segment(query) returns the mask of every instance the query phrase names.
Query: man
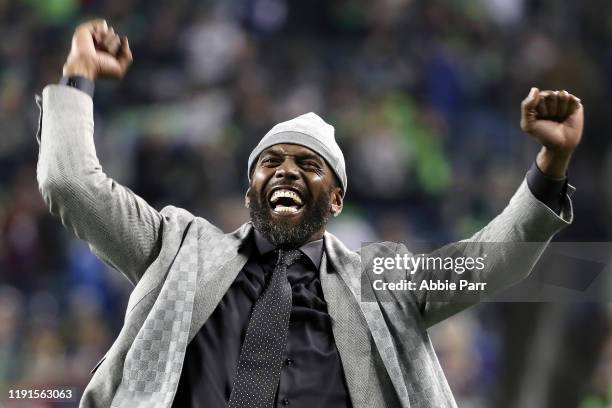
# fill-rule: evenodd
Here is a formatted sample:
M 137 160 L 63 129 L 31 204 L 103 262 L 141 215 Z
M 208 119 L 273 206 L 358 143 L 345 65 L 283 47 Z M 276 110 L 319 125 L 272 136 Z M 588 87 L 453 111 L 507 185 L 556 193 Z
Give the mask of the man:
M 97 367 L 81 401 L 81 407 L 265 407 L 290 405 L 300 407 L 452 407 L 456 405 L 427 335 L 427 327 L 468 306 L 461 303 L 433 300 L 427 289 L 392 301 L 361 301 L 361 254 L 349 250 L 325 229 L 328 218 L 341 212 L 347 185 L 344 158 L 334 138 L 333 128 L 312 112 L 274 126 L 253 150 L 248 161 L 249 188 L 245 198 L 252 220 L 228 235 L 203 219 L 170 205 L 158 212 L 132 192 L 106 176 L 97 160 L 93 138 L 93 81 L 102 76 L 122 78 L 132 60 L 127 38 L 118 36 L 102 19 L 84 23 L 76 29 L 60 83 L 43 89 L 38 174 L 39 187 L 50 209 L 103 260 L 126 275 L 135 286 L 128 303 L 125 323 L 114 344 Z M 521 127 L 543 145 L 531 170 L 503 212 L 467 241 L 472 242 L 533 243 L 519 252 L 513 244 L 489 254 L 488 267 L 475 277 L 486 286 L 485 295 L 525 277 L 554 234 L 573 220 L 565 176 L 571 155 L 582 137 L 583 113 L 579 99 L 565 92 L 540 91 L 534 87 L 522 105 Z M 402 245 L 380 244 L 368 249 L 379 255 L 410 254 Z

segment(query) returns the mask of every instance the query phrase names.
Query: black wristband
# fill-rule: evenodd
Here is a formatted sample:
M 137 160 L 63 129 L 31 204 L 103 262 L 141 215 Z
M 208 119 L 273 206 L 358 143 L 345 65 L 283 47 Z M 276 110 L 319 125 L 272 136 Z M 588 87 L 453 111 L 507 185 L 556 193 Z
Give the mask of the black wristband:
M 84 92 L 93 98 L 95 87 L 95 82 L 87 78 L 81 76 L 75 75 L 69 76 L 65 75 L 60 78 L 59 84 L 69 86 L 80 90 Z

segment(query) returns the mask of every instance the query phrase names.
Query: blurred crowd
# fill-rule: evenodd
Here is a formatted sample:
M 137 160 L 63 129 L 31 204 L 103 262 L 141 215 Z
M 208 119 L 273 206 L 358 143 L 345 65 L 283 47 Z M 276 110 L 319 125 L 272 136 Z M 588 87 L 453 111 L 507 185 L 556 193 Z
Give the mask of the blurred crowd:
M 105 172 L 159 209 L 168 204 L 183 207 L 230 231 L 249 218 L 242 201 L 247 184 L 246 163 L 249 152 L 273 124 L 312 110 L 333 124 L 347 160 L 348 186 L 344 213 L 328 228 L 352 248 L 373 240 L 425 240 L 443 243 L 470 236 L 502 209 L 535 158 L 537 143 L 519 130 L 519 106 L 531 87 L 568 90 L 581 98 L 586 110 L 586 134 L 570 168 L 570 182 L 578 188 L 574 199 L 575 223 L 556 238 L 565 241 L 609 241 L 612 230 L 612 192 L 606 181 L 612 173 L 611 123 L 606 100 L 612 87 L 610 70 L 612 38 L 612 3 L 604 0 L 561 2 L 550 0 L 308 0 L 258 0 L 149 2 L 142 0 L 0 0 L 0 371 L 0 406 L 18 406 L 7 399 L 7 389 L 71 386 L 82 390 L 96 361 L 103 356 L 122 326 L 123 313 L 131 288 L 127 281 L 93 256 L 86 244 L 72 236 L 49 214 L 37 188 L 36 176 L 38 111 L 33 98 L 48 84 L 58 82 L 75 25 L 91 17 L 103 17 L 120 33 L 129 37 L 135 63 L 121 82 L 97 81 L 95 96 L 95 130 L 97 150 Z M 606 304 L 527 304 L 484 304 L 436 326 L 432 335 L 440 359 L 460 407 L 604 407 L 612 405 L 612 314 Z

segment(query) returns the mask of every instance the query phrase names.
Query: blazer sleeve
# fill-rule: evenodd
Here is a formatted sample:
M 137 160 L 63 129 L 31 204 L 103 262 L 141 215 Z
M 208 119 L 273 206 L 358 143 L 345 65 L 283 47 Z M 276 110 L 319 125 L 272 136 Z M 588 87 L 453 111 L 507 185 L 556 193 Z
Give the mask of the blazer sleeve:
M 437 291 L 429 290 L 417 290 L 409 292 L 414 296 L 426 326 L 430 326 L 454 314 L 502 289 L 518 282 L 529 274 L 554 235 L 572 222 L 573 212 L 570 197 L 575 189 L 570 184 L 559 216 L 532 194 L 525 179 L 521 184 L 503 211 L 482 229 L 469 238 L 443 247 L 426 256 L 445 259 L 463 257 L 484 257 L 483 269 L 473 268 L 459 275 L 455 270 L 425 269 L 418 269 L 404 277 L 420 284 L 421 280 L 457 282 L 461 280 L 477 283 L 486 283 L 484 289 L 466 297 L 466 291 L 456 290 Z M 397 253 L 410 253 L 404 245 L 398 244 Z
M 74 232 L 77 237 L 86 241 L 93 252 L 105 262 L 126 275 L 131 282 L 136 284 L 159 253 L 161 242 L 162 215 L 140 197 L 105 174 L 97 158 L 94 140 L 93 99 L 80 90 L 60 85 L 49 85 L 43 90 L 41 113 L 37 138 L 40 145 L 37 169 L 37 178 L 40 191 L 51 213 L 60 217 L 65 227 Z

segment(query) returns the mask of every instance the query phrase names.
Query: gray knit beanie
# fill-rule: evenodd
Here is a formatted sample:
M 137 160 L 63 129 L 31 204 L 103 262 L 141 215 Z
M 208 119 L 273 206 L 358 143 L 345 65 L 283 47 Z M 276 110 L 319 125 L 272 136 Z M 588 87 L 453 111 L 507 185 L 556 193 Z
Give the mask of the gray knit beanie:
M 328 124 L 315 113 L 310 112 L 289 120 L 275 125 L 261 140 L 251 153 L 248 160 L 248 176 L 250 181 L 251 171 L 259 156 L 266 149 L 277 144 L 295 144 L 307 147 L 321 156 L 335 173 L 339 180 L 344 194 L 346 193 L 347 181 L 344 156 L 334 137 L 334 127 Z

